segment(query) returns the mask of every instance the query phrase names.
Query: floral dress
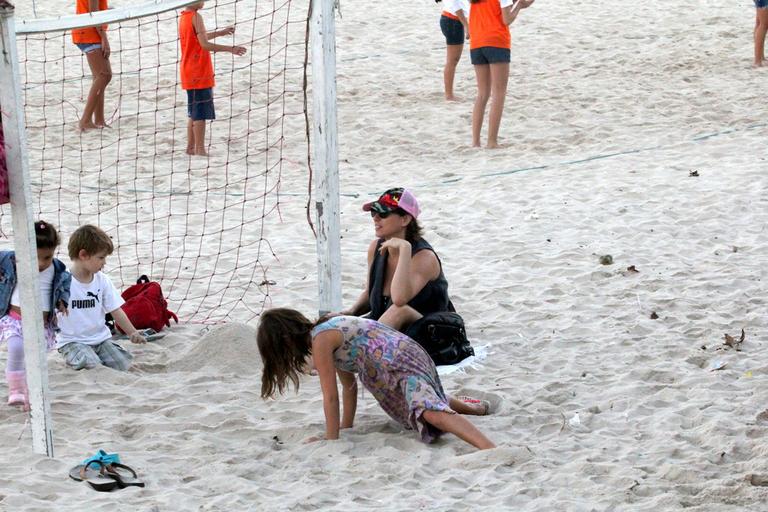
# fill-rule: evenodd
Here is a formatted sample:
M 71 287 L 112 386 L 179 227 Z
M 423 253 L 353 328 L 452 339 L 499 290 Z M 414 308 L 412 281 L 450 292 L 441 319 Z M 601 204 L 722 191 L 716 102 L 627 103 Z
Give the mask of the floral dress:
M 424 421 L 422 416 L 426 409 L 453 413 L 449 406 L 447 397 L 442 387 L 435 365 L 425 350 L 413 340 L 392 328 L 373 320 L 349 316 L 336 316 L 316 326 L 312 331 L 312 337 L 327 330 L 339 330 L 343 336 L 343 344 L 334 351 L 334 364 L 337 369 L 358 374 L 363 385 L 376 399 L 387 414 L 406 428 L 419 430 L 422 442 L 431 443 L 443 432 Z

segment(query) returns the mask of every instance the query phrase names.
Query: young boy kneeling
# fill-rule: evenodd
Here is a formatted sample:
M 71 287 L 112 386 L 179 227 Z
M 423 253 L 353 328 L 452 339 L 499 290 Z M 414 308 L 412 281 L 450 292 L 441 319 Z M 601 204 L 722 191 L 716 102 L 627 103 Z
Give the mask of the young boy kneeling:
M 126 370 L 130 367 L 133 356 L 119 345 L 111 341 L 111 333 L 105 322 L 105 314 L 110 313 L 119 327 L 128 334 L 132 343 L 146 343 L 145 339 L 136 329 L 121 308 L 124 301 L 107 276 L 101 272 L 106 262 L 106 257 L 112 253 L 114 249 L 111 239 L 103 230 L 91 225 L 84 225 L 76 230 L 71 236 L 68 244 L 68 251 L 72 264 L 70 271 L 72 275 L 69 309 L 67 315 L 61 314 L 58 320 L 60 330 L 57 334 L 57 349 L 65 358 L 67 365 L 76 370 L 94 368 L 101 364 L 117 370 Z

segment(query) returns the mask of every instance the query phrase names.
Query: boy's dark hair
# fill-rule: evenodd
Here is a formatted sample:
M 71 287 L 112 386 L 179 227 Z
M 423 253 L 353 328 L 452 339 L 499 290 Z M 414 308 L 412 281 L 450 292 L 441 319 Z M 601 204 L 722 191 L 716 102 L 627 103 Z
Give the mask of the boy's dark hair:
M 42 249 L 55 249 L 60 243 L 60 238 L 56 229 L 53 225 L 42 220 L 40 220 L 34 223 L 34 227 L 35 231 L 37 248 Z
M 71 235 L 68 244 L 68 253 L 71 260 L 75 260 L 79 258 L 79 254 L 82 249 L 89 255 L 94 255 L 101 252 L 106 252 L 109 256 L 114 250 L 114 246 L 112 241 L 106 232 L 95 226 L 87 224 L 80 227 Z
M 298 311 L 285 308 L 275 308 L 262 312 L 257 333 L 257 343 L 263 364 L 261 395 L 264 399 L 274 397 L 275 393 L 282 394 L 286 389 L 288 379 L 292 382 L 297 391 L 299 387 L 299 374 L 303 372 L 307 357 L 311 352 L 311 343 L 310 332 L 314 324 Z

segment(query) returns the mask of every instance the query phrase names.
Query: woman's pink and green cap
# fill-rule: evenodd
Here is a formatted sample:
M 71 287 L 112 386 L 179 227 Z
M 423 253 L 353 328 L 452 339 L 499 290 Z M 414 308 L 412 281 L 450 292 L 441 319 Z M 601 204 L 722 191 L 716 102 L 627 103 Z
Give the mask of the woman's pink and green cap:
M 399 187 L 390 189 L 385 192 L 375 201 L 364 204 L 363 211 L 373 211 L 381 214 L 395 211 L 399 208 L 416 219 L 420 213 L 419 203 L 413 193 L 407 189 Z

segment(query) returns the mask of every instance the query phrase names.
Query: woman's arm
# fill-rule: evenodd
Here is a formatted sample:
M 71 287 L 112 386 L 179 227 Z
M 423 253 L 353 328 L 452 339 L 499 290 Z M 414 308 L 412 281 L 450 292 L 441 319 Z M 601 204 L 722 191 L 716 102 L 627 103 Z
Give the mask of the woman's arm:
M 439 277 L 440 267 L 436 256 L 431 250 L 423 250 L 412 257 L 411 252 L 411 244 L 405 240 L 394 238 L 382 243 L 381 251 L 391 248 L 398 253 L 398 262 L 390 286 L 390 296 L 393 304 L 400 306 L 407 305 L 409 301 L 421 291 L 428 282 Z
M 323 406 L 326 423 L 326 430 L 325 439 L 334 440 L 339 438 L 340 421 L 339 400 L 333 356 L 333 352 L 341 343 L 342 336 L 340 331 L 328 330 L 317 335 L 312 341 L 312 355 L 314 364 L 319 376 L 323 398 Z
M 370 299 L 369 295 L 370 279 L 370 273 L 378 240 L 373 240 L 369 245 L 367 256 L 367 263 L 368 261 L 365 287 L 358 298 L 354 305 L 346 310 L 342 311 L 342 314 L 354 316 L 360 316 L 370 311 Z
M 340 428 L 352 428 L 356 411 L 357 397 L 357 383 L 354 374 L 341 370 L 336 370 L 342 385 L 342 395 L 343 413 L 341 421 Z

